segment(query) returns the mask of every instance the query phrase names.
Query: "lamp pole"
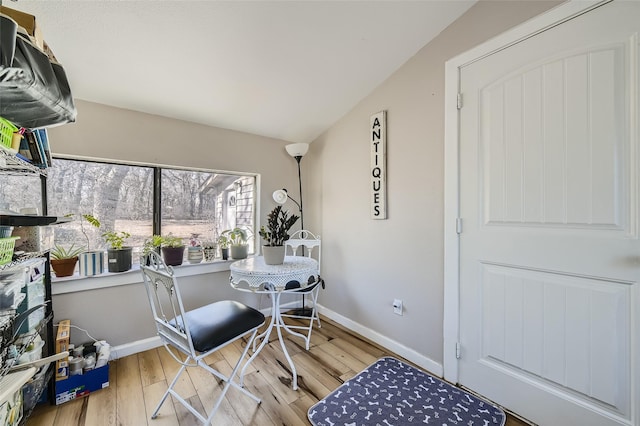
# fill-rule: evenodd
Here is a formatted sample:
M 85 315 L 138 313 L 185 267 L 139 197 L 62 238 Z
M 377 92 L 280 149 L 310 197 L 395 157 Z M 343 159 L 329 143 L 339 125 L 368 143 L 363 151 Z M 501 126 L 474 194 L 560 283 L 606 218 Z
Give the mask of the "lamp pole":
M 299 191 L 300 202 L 298 205 L 300 212 L 301 226 L 301 230 L 304 230 L 303 205 L 302 185 L 301 174 L 301 168 L 300 164 L 302 157 L 308 152 L 309 145 L 305 143 L 297 143 L 293 144 L 285 145 L 286 152 L 296 160 L 298 169 Z M 294 310 L 295 314 L 303 316 L 311 316 L 312 310 L 305 308 L 305 296 L 303 293 L 302 302 L 302 307 L 298 309 Z M 302 255 L 305 256 L 305 249 L 303 245 L 302 250 Z
M 296 156 L 294 158 L 296 159 L 297 163 L 298 170 L 299 186 L 299 198 L 300 200 L 299 207 L 301 223 L 301 229 L 304 230 L 303 205 L 302 193 L 301 172 L 300 162 L 302 158 L 301 154 Z M 303 256 L 304 254 L 304 246 L 303 249 Z

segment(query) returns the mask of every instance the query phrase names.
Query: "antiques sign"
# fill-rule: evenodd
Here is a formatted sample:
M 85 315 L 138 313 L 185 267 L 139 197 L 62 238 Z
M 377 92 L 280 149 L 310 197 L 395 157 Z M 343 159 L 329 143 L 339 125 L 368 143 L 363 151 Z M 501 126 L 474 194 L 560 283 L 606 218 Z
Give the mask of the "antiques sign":
M 387 214 L 386 209 L 386 111 L 381 111 L 371 116 L 370 123 L 371 147 L 371 219 L 386 219 Z

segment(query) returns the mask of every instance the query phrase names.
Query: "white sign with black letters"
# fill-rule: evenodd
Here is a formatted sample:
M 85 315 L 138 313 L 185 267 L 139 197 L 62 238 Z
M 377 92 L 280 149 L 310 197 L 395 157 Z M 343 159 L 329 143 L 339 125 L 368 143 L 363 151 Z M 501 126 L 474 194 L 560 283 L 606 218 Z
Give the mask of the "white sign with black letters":
M 371 116 L 370 122 L 371 146 L 371 217 L 373 219 L 387 219 L 386 202 L 386 111 L 381 111 Z

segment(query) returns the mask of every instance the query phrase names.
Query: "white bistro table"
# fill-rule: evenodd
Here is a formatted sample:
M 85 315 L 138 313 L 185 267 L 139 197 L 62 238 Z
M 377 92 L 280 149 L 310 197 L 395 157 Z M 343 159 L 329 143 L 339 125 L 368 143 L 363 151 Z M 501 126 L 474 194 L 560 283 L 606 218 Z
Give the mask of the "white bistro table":
M 280 310 L 280 299 L 282 294 L 293 293 L 301 289 L 318 283 L 319 279 L 318 263 L 315 259 L 301 256 L 286 256 L 283 265 L 265 265 L 262 255 L 234 262 L 230 266 L 230 284 L 237 290 L 262 294 L 271 294 L 272 312 L 271 319 L 266 330 L 256 338 L 262 338 L 262 342 L 254 352 L 242 369 L 240 376 L 240 382 L 242 386 L 245 368 L 253 361 L 268 341 L 272 328 L 276 328 L 281 346 L 292 372 L 292 384 L 293 390 L 297 390 L 297 374 L 294 363 L 289 354 L 285 344 L 281 329 L 283 328 L 289 333 L 300 337 L 306 340 L 307 337 L 290 329 L 284 322 Z

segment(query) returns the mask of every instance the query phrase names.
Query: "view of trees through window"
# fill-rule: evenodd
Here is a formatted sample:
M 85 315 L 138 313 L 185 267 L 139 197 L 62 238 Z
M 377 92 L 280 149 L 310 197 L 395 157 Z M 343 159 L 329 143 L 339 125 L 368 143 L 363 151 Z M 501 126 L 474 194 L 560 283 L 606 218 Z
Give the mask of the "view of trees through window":
M 61 216 L 71 215 L 72 219 L 69 223 L 53 226 L 55 244 L 66 246 L 81 246 L 91 250 L 108 248 L 101 236 L 103 232 L 113 230 L 117 232 L 124 231 L 132 235 L 126 243 L 134 248 L 134 259 L 138 258 L 145 239 L 149 238 L 153 233 L 153 168 L 145 167 L 60 159 L 56 159 L 48 172 L 47 187 L 48 215 Z M 100 221 L 102 227 L 96 228 L 81 217 L 86 214 L 92 215 Z
M 238 226 L 246 228 L 254 236 L 255 210 L 255 177 L 248 175 L 236 175 L 213 172 L 84 161 L 55 158 L 48 172 L 46 193 L 48 214 L 55 216 L 72 216 L 70 222 L 53 226 L 55 244 L 101 250 L 108 248 L 101 235 L 105 231 L 124 231 L 132 234 L 126 244 L 134 247 L 134 259 L 138 259 L 145 241 L 153 235 L 154 226 L 153 217 L 160 217 L 159 229 L 162 236 L 170 233 L 183 239 L 187 245 L 192 236 L 201 241 L 215 241 L 222 231 Z M 20 207 L 41 207 L 34 204 L 34 191 L 40 192 L 40 183 L 37 178 L 27 186 L 30 192 L 26 196 L 24 178 L 7 176 L 0 179 L 0 206 L 18 211 Z M 154 173 L 159 174 L 161 200 L 158 214 L 154 215 Z M 96 228 L 81 217 L 86 214 L 92 215 L 101 222 L 101 228 Z

